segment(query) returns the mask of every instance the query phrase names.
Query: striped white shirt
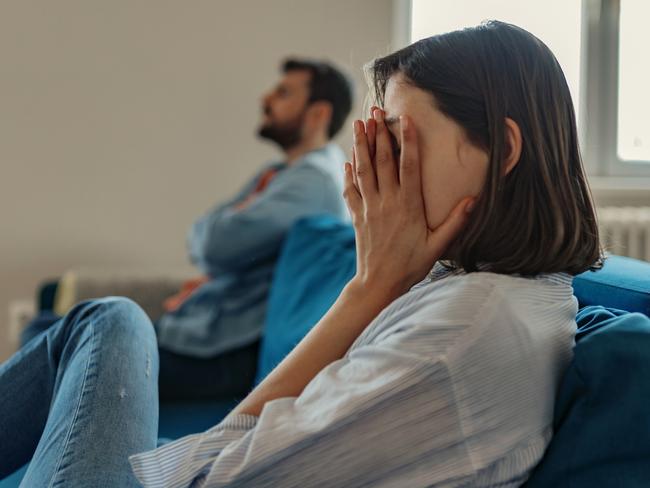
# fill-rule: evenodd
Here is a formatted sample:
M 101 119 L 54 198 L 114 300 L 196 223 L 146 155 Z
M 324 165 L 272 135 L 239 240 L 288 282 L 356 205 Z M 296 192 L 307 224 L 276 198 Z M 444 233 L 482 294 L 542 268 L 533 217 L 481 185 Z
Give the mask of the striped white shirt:
M 232 415 L 208 431 L 183 438 L 157 449 L 130 457 L 134 472 L 145 487 L 393 487 L 520 486 L 541 458 L 552 434 L 553 403 L 560 378 L 572 356 L 577 306 L 568 274 L 552 274 L 529 278 L 482 272 L 471 273 L 451 272 L 437 264 L 427 279 L 391 304 L 365 329 L 344 357 L 323 369 L 297 398 L 282 398 L 266 403 L 260 416 Z

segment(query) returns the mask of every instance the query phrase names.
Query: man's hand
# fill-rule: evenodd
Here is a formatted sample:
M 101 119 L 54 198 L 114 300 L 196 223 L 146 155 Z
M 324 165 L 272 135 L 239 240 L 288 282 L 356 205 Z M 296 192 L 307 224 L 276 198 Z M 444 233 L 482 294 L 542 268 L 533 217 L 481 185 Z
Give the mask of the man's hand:
M 201 276 L 184 282 L 180 291 L 176 294 L 166 299 L 163 303 L 163 307 L 166 312 L 173 312 L 177 310 L 195 290 L 203 284 L 210 280 L 210 277 L 206 276 Z

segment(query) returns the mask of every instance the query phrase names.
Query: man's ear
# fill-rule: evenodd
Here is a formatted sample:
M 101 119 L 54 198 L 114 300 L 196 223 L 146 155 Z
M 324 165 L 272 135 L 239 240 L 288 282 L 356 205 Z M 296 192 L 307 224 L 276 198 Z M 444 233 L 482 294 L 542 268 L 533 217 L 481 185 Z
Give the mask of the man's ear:
M 517 123 L 510 118 L 506 117 L 505 120 L 505 142 L 504 171 L 504 175 L 509 174 L 512 169 L 516 166 L 520 159 L 522 147 L 522 138 L 520 129 Z
M 331 120 L 332 114 L 332 105 L 328 102 L 323 100 L 321 101 L 316 101 L 311 103 L 308 109 L 310 117 L 315 124 L 314 125 L 325 127 L 326 132 Z

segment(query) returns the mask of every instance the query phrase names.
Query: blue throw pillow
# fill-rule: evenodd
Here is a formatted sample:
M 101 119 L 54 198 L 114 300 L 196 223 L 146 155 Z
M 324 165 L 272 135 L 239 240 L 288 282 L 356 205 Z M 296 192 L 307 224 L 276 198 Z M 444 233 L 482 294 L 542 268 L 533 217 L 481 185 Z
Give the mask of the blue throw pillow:
M 612 255 L 606 259 L 604 267 L 600 270 L 593 272 L 589 271 L 576 276 L 573 281 L 574 293 L 581 306 L 598 305 L 634 312 L 640 312 L 650 316 L 650 263 L 626 257 Z
M 577 320 L 579 326 L 573 360 L 561 384 L 555 408 L 555 434 L 542 461 L 526 484 L 527 488 L 558 487 L 586 488 L 599 487 L 649 487 L 650 481 L 650 318 L 640 313 L 634 313 L 594 306 L 584 308 L 578 313 Z
M 302 219 L 296 223 L 286 238 L 276 268 L 271 291 L 259 357 L 256 383 L 258 383 L 278 364 L 324 315 L 336 299 L 345 285 L 354 275 L 356 268 L 355 239 L 351 225 L 330 216 L 319 216 Z

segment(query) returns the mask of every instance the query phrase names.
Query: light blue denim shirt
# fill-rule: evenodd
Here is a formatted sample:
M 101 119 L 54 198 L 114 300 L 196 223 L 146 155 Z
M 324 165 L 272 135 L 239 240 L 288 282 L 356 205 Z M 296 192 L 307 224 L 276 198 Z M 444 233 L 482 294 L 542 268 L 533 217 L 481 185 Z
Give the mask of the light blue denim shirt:
M 187 236 L 190 260 L 213 279 L 194 292 L 178 311 L 163 316 L 157 323 L 159 344 L 167 350 L 197 357 L 210 357 L 251 343 L 260 337 L 266 311 L 267 300 L 276 259 L 285 235 L 296 221 L 304 216 L 327 213 L 345 219 L 349 217 L 342 195 L 344 154 L 338 146 L 332 143 L 307 154 L 290 166 L 279 162 L 266 165 L 234 198 L 213 208 L 195 222 Z M 252 203 L 242 210 L 235 209 L 236 204 L 246 198 L 256 186 L 262 174 L 271 167 L 279 171 L 267 187 Z

